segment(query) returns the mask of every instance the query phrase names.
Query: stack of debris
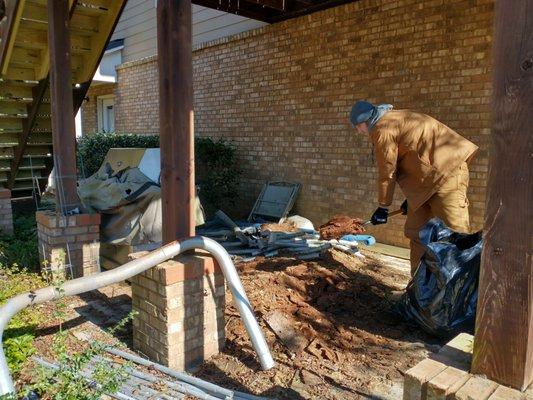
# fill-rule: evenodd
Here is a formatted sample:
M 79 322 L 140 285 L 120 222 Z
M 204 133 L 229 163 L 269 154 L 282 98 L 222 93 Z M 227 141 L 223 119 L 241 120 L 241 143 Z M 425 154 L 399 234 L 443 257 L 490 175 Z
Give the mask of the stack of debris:
M 363 258 L 365 257 L 359 252 L 357 241 L 351 241 L 339 239 L 323 240 L 317 231 L 309 227 L 309 222 L 301 227 L 302 217 L 290 218 L 279 224 L 271 223 L 243 223 L 238 225 L 220 210 L 215 214 L 216 218 L 197 230 L 197 234 L 211 238 L 220 242 L 230 255 L 234 256 L 235 261 L 250 261 L 259 255 L 266 258 L 276 256 L 293 256 L 306 260 L 319 258 L 323 251 L 332 248 Z

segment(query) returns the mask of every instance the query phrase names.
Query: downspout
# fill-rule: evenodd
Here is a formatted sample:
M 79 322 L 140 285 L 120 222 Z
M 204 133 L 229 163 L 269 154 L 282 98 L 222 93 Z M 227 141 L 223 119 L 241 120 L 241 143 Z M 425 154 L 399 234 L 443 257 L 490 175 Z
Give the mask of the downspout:
M 61 294 L 52 286 L 19 295 L 11 299 L 0 308 L 0 340 L 11 318 L 26 307 L 39 304 L 65 296 L 70 296 L 79 294 L 104 287 L 130 278 L 186 251 L 196 249 L 202 249 L 208 251 L 216 260 L 221 268 L 234 299 L 244 324 L 263 369 L 268 370 L 274 366 L 274 362 L 267 344 L 252 309 L 234 265 L 229 255 L 221 245 L 212 239 L 199 236 L 184 240 L 172 242 L 140 258 L 127 263 L 115 269 L 97 274 L 68 281 L 61 286 Z M 0 346 L 0 395 L 11 393 L 15 390 L 2 346 Z

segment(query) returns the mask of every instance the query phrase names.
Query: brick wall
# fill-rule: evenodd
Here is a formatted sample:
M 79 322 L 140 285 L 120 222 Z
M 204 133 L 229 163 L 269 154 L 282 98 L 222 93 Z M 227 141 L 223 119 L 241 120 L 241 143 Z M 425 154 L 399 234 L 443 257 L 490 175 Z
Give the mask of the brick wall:
M 52 272 L 66 273 L 67 277 L 71 272 L 73 278 L 88 276 L 100 272 L 99 256 L 100 236 L 99 232 L 100 226 L 100 214 L 79 214 L 67 216 L 58 215 L 49 211 L 38 211 L 36 215 L 39 253 L 41 264 Z M 72 271 L 68 271 L 68 265 L 72 267 Z
M 491 55 L 493 1 L 444 0 L 387 0 L 375 1 L 363 0 L 266 27 L 197 47 L 194 52 L 195 102 L 195 129 L 197 135 L 231 140 L 236 145 L 244 174 L 239 201 L 242 209 L 249 211 L 265 180 L 279 178 L 301 182 L 303 186 L 294 211 L 320 224 L 338 212 L 364 217 L 370 215 L 376 204 L 376 171 L 369 139 L 355 134 L 347 119 L 350 106 L 358 99 L 392 103 L 397 108 L 409 108 L 432 115 L 479 145 L 481 150 L 471 167 L 470 203 L 473 228 L 480 229 L 483 221 L 491 95 Z M 116 105 L 116 131 L 147 133 L 158 133 L 158 88 L 156 59 L 153 57 L 119 66 Z M 403 216 L 385 226 L 369 228 L 380 241 L 403 246 L 407 243 L 403 236 Z M 399 205 L 403 198 L 398 188 L 395 205 Z
M 115 84 L 102 84 L 104 85 L 91 86 L 87 94 L 88 101 L 83 101 L 82 116 L 82 129 L 84 134 L 88 134 L 93 133 L 98 131 L 98 121 L 97 98 L 98 96 L 114 94 L 116 86 Z

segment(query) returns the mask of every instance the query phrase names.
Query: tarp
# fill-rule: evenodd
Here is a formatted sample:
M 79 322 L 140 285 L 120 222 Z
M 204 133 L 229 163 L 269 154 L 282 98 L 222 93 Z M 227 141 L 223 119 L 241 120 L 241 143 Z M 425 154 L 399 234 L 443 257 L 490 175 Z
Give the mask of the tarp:
M 162 242 L 162 235 L 161 189 L 159 185 L 159 173 L 149 172 L 156 180 L 148 178 L 138 167 L 133 167 L 134 163 L 124 163 L 120 170 L 115 170 L 112 165 L 117 169 L 117 164 L 107 157 L 100 169 L 92 176 L 79 182 L 78 193 L 85 208 L 89 211 L 100 212 L 102 219 L 100 230 L 102 243 L 134 245 Z M 197 195 L 196 198 L 196 226 L 204 223 L 203 210 Z M 117 149 L 112 149 L 115 154 Z M 140 149 L 130 149 L 136 151 Z

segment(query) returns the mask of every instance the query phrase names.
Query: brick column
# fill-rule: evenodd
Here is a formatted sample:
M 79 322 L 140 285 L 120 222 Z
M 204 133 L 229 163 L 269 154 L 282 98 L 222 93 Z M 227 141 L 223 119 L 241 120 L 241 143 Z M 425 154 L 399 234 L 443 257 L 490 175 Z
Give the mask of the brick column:
M 37 211 L 36 216 L 38 231 L 39 252 L 41 262 L 47 261 L 52 270 L 57 269 L 69 264 L 69 259 L 72 266 L 73 278 L 90 275 L 99 272 L 99 249 L 100 245 L 99 238 L 100 214 L 83 214 L 64 216 L 48 211 Z
M 132 291 L 133 309 L 138 312 L 133 322 L 133 343 L 134 349 L 144 354 L 154 361 L 179 370 L 185 370 L 193 368 L 211 356 L 218 353 L 224 346 L 225 334 L 224 330 L 225 284 L 224 278 L 216 262 L 206 252 L 198 252 L 194 254 L 180 256 L 176 259 L 165 262 L 132 279 Z
M 0 191 L 0 233 L 5 234 L 13 234 L 14 231 L 13 226 L 13 221 L 11 199 L 11 192 L 9 189 L 1 188 Z

